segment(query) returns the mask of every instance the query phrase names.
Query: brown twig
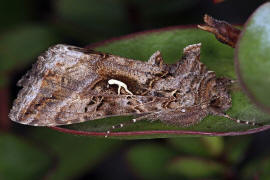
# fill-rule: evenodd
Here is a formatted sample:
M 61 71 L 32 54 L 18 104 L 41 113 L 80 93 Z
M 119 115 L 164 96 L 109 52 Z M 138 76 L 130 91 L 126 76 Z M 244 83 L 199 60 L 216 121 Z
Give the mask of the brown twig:
M 198 28 L 209 32 L 214 34 L 219 41 L 232 47 L 235 48 L 237 41 L 241 32 L 242 31 L 234 27 L 228 23 L 224 21 L 220 21 L 213 18 L 208 15 L 205 15 L 204 18 L 204 23 L 205 21 L 206 25 L 198 25 Z

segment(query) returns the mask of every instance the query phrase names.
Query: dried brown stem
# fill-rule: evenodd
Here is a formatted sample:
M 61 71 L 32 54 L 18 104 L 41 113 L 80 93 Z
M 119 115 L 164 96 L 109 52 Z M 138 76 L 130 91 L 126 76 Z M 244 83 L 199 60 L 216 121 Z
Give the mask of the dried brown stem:
M 207 15 L 204 16 L 204 23 L 205 21 L 206 25 L 198 25 L 198 28 L 209 32 L 214 34 L 219 41 L 232 47 L 235 48 L 238 38 L 241 32 L 242 31 L 234 27 L 228 23 L 224 21 L 220 21 L 213 18 Z

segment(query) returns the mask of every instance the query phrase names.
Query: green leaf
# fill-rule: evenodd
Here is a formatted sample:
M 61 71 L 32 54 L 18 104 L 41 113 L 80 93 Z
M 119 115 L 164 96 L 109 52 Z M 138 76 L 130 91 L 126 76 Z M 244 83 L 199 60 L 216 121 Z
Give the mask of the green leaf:
M 255 159 L 246 164 L 245 165 L 243 169 L 241 171 L 241 179 L 250 179 L 250 177 L 256 177 L 259 179 L 266 180 L 270 179 L 270 159 L 269 155 L 267 156 L 263 156 L 258 159 L 258 158 Z
M 241 38 L 238 42 L 235 57 L 236 65 L 239 77 L 242 83 L 243 88 L 244 88 L 251 99 L 260 107 L 269 112 L 270 112 L 270 48 L 270 9 L 270 3 L 268 2 L 259 7 L 252 15 L 247 22 L 242 32 Z
M 1 61 L 0 62 L 0 71 L 6 71 L 12 68 L 21 66 L 32 61 L 42 52 L 49 46 L 56 42 L 56 38 L 54 34 L 50 28 L 44 26 L 34 25 L 26 25 L 20 26 L 9 31 L 1 35 L 0 48 L 0 53 L 1 51 L 0 57 Z
M 218 156 L 222 153 L 224 146 L 224 142 L 222 137 L 202 137 L 201 140 L 202 140 L 204 145 L 208 150 L 210 155 L 214 156 Z
M 128 162 L 129 162 L 132 169 L 137 174 L 145 179 L 165 179 L 169 175 L 166 169 L 166 165 L 169 161 L 169 160 L 176 154 L 172 152 L 167 148 L 159 145 L 151 144 L 141 144 L 134 147 L 128 151 L 127 156 Z
M 25 1 L 18 0 L 15 0 L 11 1 L 3 1 L 1 2 L 0 11 L 0 17 L 1 27 L 0 32 L 3 32 L 3 30 L 6 30 L 12 26 L 23 22 L 24 21 L 28 21 L 33 19 L 35 6 L 33 0 L 23 0 Z
M 57 42 L 56 38 L 53 31 L 49 28 L 45 26 L 26 24 L 28 25 L 19 26 L 6 32 L 1 34 L 0 49 L 0 72 L 2 72 L 0 75 L 0 85 L 3 86 L 8 80 L 8 76 L 3 73 L 9 71 L 10 71 L 27 65 L 35 60 L 38 55 L 42 52 L 49 46 Z
M 171 173 L 176 174 L 183 176 L 187 178 L 202 178 L 211 177 L 223 174 L 224 176 L 226 169 L 222 164 L 221 164 L 214 161 L 197 158 L 189 157 L 181 157 L 176 159 L 170 164 L 169 169 Z
M 194 20 L 194 16 L 187 16 L 183 18 L 182 14 L 190 9 L 194 8 L 195 5 L 199 3 L 199 0 L 192 0 L 194 1 L 186 0 L 180 0 L 182 1 L 176 0 L 165 1 L 161 0 L 155 0 L 155 4 L 151 1 L 137 0 L 129 0 L 129 5 L 134 8 L 138 11 L 140 12 L 139 17 L 139 25 L 141 24 L 145 27 L 162 27 L 167 26 L 170 24 L 179 24 L 180 21 L 182 24 L 189 23 Z M 175 18 L 170 18 L 173 16 Z M 196 17 L 199 18 L 199 16 Z
M 191 16 L 183 18 L 182 13 L 178 13 L 186 11 L 200 1 L 198 0 L 180 0 L 182 1 L 174 0 L 167 1 L 159 0 L 155 0 L 155 2 L 142 0 L 119 0 L 115 1 L 109 0 L 77 0 L 75 5 L 73 0 L 57 0 L 59 1 L 54 1 L 58 17 L 60 19 L 57 25 L 61 30 L 62 34 L 70 38 L 71 37 L 86 43 L 97 41 L 101 39 L 106 39 L 109 37 L 118 36 L 122 34 L 126 34 L 132 31 L 142 29 L 146 29 L 150 27 L 159 27 L 168 26 L 168 24 L 178 24 L 180 18 L 182 23 L 186 22 L 189 23 L 191 18 L 194 22 L 194 17 Z M 175 18 L 171 18 L 172 15 Z
M 39 149 L 34 146 L 28 142 L 21 138 L 16 137 L 12 135 L 6 134 L 0 134 L 0 179 L 8 180 L 19 179 L 23 180 L 34 179 L 40 179 L 40 176 L 44 176 L 47 172 L 49 168 L 52 159 L 50 157 L 43 149 Z
M 77 5 L 74 5 L 74 1 L 70 0 L 60 0 L 54 3 L 56 3 L 56 10 L 57 10 L 60 17 L 78 24 L 85 25 L 83 26 L 94 28 L 99 28 L 101 27 L 96 24 L 105 26 L 106 27 L 113 24 L 116 25 L 120 23 L 126 22 L 124 4 L 121 3 L 121 1 L 99 0 L 94 0 L 90 1 L 84 0 L 78 0 L 76 4 Z M 103 29 L 103 31 L 108 31 L 108 29 Z M 120 26 L 119 29 L 121 28 Z M 97 29 L 100 30 L 102 29 Z
M 90 0 L 92 1 L 84 0 L 77 0 L 75 4 L 73 0 L 60 0 L 58 1 L 54 1 L 56 9 L 56 11 L 59 16 L 60 20 L 58 26 L 60 23 L 62 33 L 69 37 L 73 37 L 75 39 L 79 39 L 83 42 L 87 43 L 110 37 L 115 36 L 129 32 L 131 27 L 127 17 L 125 3 L 120 1 L 102 0 Z
M 54 170 L 50 172 L 49 176 L 46 178 L 49 180 L 56 180 L 75 179 L 83 173 L 89 172 L 97 163 L 105 158 L 107 154 L 108 154 L 121 144 L 121 141 L 109 141 L 105 139 L 90 139 L 86 137 L 76 136 L 61 133 L 53 131 L 47 128 L 30 128 L 33 130 L 30 134 L 33 140 L 37 141 L 41 143 L 55 155 L 57 159 L 54 163 Z
M 212 157 L 213 156 L 217 156 L 222 152 L 223 148 L 223 141 L 222 137 L 203 137 L 199 138 L 195 137 L 194 138 L 190 137 L 184 137 L 180 138 L 175 138 L 169 139 L 169 143 L 171 144 L 181 152 L 190 155 L 194 155 L 207 157 L 208 156 Z
M 216 72 L 217 76 L 225 76 L 232 79 L 237 79 L 234 70 L 233 49 L 216 41 L 214 37 L 208 33 L 195 29 L 185 29 L 177 28 L 175 29 L 157 30 L 157 31 L 127 36 L 114 41 L 110 41 L 99 46 L 97 50 L 110 53 L 121 56 L 146 61 L 155 51 L 160 50 L 166 63 L 175 63 L 181 58 L 183 49 L 186 45 L 202 42 L 201 56 L 201 60 L 208 68 L 208 69 Z M 117 134 L 118 138 L 127 138 L 131 139 L 142 138 L 179 137 L 182 134 L 205 135 L 235 135 L 235 132 L 244 133 L 248 133 L 254 126 L 237 123 L 228 119 L 214 116 L 209 116 L 196 125 L 188 127 L 179 127 L 170 125 L 166 125 L 158 121 L 153 122 L 145 121 L 141 121 L 117 130 L 117 132 L 129 132 L 129 134 Z M 257 110 L 249 101 L 243 92 L 241 92 L 240 88 L 233 88 L 232 94 L 232 106 L 228 113 L 233 117 L 248 121 L 254 121 L 260 123 L 269 123 L 269 116 Z M 102 119 L 71 125 L 65 127 L 72 130 L 88 132 L 106 132 L 113 125 L 126 122 L 132 118 L 130 117 L 115 117 L 113 118 Z M 110 137 L 114 137 L 112 132 Z
M 183 137 L 179 138 L 173 138 L 169 139 L 169 143 L 175 148 L 182 153 L 190 155 L 204 156 L 208 156 L 210 155 L 209 152 L 205 146 L 203 146 L 201 139 L 202 138 L 194 137 Z
M 246 152 L 247 151 L 249 146 L 252 139 L 252 136 L 241 136 L 243 137 L 238 137 L 230 138 L 226 139 L 226 144 L 223 151 L 224 151 L 225 155 L 224 156 L 226 157 L 227 161 L 231 163 L 232 164 L 236 164 L 240 162 L 245 158 Z

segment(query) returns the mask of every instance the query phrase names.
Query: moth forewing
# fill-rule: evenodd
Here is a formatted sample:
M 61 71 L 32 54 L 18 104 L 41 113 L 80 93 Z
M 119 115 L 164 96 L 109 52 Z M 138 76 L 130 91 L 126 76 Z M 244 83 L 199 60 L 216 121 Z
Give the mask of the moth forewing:
M 152 121 L 159 120 L 164 123 L 180 126 L 190 126 L 198 123 L 205 117 L 210 114 L 226 117 L 233 120 L 224 113 L 231 107 L 231 99 L 226 84 L 216 77 L 215 72 L 207 70 L 206 66 L 200 62 L 200 53 L 201 43 L 187 46 L 184 50 L 182 59 L 175 64 L 168 65 L 164 63 L 160 52 L 158 51 L 151 56 L 147 62 L 140 61 L 103 53 L 92 50 L 66 45 L 57 45 L 50 48 L 42 55 L 38 59 L 29 72 L 19 82 L 23 87 L 14 103 L 9 115 L 10 119 L 16 122 L 29 125 L 40 126 L 53 126 L 73 124 L 107 117 L 133 115 L 140 116 L 130 121 L 134 123 L 144 119 L 148 119 Z M 125 126 L 123 122 L 120 126 L 115 125 L 107 132 L 107 136 L 114 129 Z

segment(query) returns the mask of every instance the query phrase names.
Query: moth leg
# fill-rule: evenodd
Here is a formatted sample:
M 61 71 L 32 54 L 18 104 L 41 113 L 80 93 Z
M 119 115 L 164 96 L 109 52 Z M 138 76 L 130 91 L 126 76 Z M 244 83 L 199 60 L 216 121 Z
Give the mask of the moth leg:
M 237 119 L 232 117 L 227 114 L 224 114 L 220 116 L 223 117 L 224 117 L 231 120 L 236 122 L 236 123 L 249 125 L 256 126 L 263 126 L 263 124 L 249 121 L 245 121 Z
M 164 123 L 174 125 L 181 127 L 186 127 L 197 124 L 198 123 L 205 117 L 209 114 L 208 113 L 206 110 L 196 106 L 192 106 L 194 107 L 185 107 L 173 110 L 166 109 L 158 113 L 153 114 L 153 116 L 148 118 L 150 120 L 159 120 Z
M 249 121 L 246 121 L 240 120 L 236 118 L 234 118 L 227 114 L 219 111 L 218 109 L 214 108 L 211 107 L 210 110 L 212 115 L 213 115 L 226 118 L 240 124 L 243 124 L 255 126 L 263 126 L 263 124 Z
M 148 118 L 148 117 L 150 114 L 146 115 L 144 115 L 137 118 L 132 119 L 132 120 L 125 123 L 121 123 L 117 125 L 113 125 L 108 131 L 106 131 L 105 139 L 106 138 L 110 135 L 111 131 L 116 129 L 123 128 L 125 126 L 130 125 L 144 119 Z
M 120 95 L 120 92 L 121 88 L 124 88 L 126 92 L 130 94 L 131 95 L 133 95 L 133 93 L 129 91 L 126 84 L 118 80 L 112 79 L 111 78 L 108 82 L 108 84 L 113 85 L 113 84 L 118 85 L 118 95 Z

